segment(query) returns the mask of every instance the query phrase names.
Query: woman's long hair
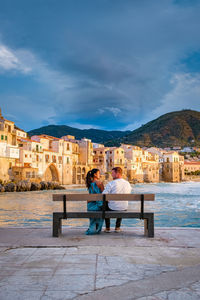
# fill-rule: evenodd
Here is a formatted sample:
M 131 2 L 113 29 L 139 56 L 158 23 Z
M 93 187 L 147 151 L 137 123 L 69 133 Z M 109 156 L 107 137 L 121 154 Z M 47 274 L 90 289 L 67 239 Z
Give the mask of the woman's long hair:
M 94 173 L 95 174 L 100 170 L 95 168 L 89 171 L 88 172 L 86 176 L 86 186 L 89 190 L 89 188 L 93 180 L 94 177 Z

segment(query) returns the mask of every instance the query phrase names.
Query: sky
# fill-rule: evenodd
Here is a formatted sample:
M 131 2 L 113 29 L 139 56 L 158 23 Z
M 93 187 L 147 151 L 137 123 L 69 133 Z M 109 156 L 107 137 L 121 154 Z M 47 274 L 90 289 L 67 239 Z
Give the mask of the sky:
M 179 110 L 188 109 L 200 111 L 200 0 L 67 0 L 0 0 L 0 106 L 4 117 L 15 122 L 17 126 L 26 131 L 48 125 L 66 125 L 82 129 L 93 128 L 108 130 L 133 130 L 150 121 L 166 113 Z

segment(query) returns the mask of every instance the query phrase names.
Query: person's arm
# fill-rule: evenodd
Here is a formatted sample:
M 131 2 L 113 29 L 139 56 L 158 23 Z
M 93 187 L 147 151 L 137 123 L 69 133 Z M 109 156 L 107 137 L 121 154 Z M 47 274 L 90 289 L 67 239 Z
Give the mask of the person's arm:
M 102 193 L 105 194 L 107 194 L 111 193 L 111 187 L 112 189 L 110 181 L 106 186 Z
M 101 191 L 102 193 L 104 189 L 104 186 L 102 182 L 100 181 L 96 181 L 95 180 L 96 184 Z

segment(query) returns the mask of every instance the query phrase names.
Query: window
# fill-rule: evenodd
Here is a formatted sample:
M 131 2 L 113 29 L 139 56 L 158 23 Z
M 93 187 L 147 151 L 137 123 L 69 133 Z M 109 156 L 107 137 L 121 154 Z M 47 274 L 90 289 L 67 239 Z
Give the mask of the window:
M 49 155 L 45 155 L 45 159 L 46 163 L 49 162 Z
M 27 154 L 25 154 L 25 158 L 27 158 Z
M 69 152 L 70 148 L 68 142 L 67 145 L 67 149 Z
M 69 164 L 69 157 L 67 157 L 67 164 Z
M 31 173 L 30 172 L 26 172 L 26 178 L 30 178 L 31 177 Z
M 5 140 L 7 141 L 7 136 L 5 136 Z
M 5 139 L 4 138 L 3 134 L 2 136 L 1 134 L 1 140 Z
M 36 146 L 36 151 L 40 150 L 39 149 L 39 146 L 37 144 Z
M 9 165 L 9 169 L 13 168 L 12 167 L 12 163 L 10 161 Z

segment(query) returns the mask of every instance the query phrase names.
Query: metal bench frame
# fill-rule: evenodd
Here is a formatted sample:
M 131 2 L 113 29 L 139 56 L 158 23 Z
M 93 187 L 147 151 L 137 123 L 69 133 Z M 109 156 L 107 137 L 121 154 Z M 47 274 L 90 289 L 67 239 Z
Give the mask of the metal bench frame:
M 148 237 L 154 237 L 154 213 L 150 212 L 144 212 L 144 201 L 154 201 L 156 195 L 152 194 L 54 194 L 53 197 L 53 201 L 63 201 L 63 212 L 53 212 L 53 231 L 52 233 L 53 237 L 59 237 L 62 231 L 62 219 L 75 218 L 103 218 L 101 219 L 110 218 L 129 218 L 144 219 L 144 235 Z M 101 201 L 103 200 L 103 204 L 102 211 L 73 212 L 68 212 L 66 208 L 66 201 Z M 106 211 L 106 202 L 110 200 L 121 201 L 141 201 L 141 207 L 140 212 L 128 211 Z

